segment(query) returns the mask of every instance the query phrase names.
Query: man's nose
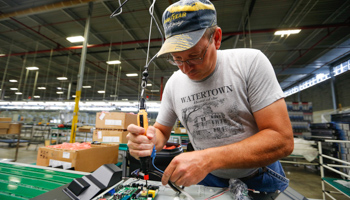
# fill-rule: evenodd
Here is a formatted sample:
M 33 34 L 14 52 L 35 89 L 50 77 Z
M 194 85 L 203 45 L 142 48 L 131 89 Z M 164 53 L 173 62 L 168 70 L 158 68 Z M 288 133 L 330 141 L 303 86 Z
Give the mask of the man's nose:
M 184 62 L 183 63 L 183 71 L 185 74 L 191 70 L 192 66 L 193 65 L 191 65 L 186 61 Z

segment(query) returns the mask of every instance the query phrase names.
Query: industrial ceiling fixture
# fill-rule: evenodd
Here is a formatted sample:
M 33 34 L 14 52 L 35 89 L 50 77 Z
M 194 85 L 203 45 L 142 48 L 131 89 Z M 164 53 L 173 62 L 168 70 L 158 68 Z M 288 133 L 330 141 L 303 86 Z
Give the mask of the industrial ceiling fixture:
M 139 75 L 136 73 L 130 73 L 125 75 L 128 77 L 135 77 Z
M 121 61 L 119 60 L 113 60 L 105 62 L 109 65 L 121 64 Z
M 57 80 L 67 80 L 69 78 L 65 77 L 57 77 Z
M 97 93 L 103 94 L 106 92 L 102 90 L 100 90 L 96 92 L 99 92 Z
M 56 94 L 63 94 L 65 93 L 61 91 L 57 91 Z
M 10 80 L 8 81 L 10 82 L 19 82 L 16 80 L 12 79 Z
M 39 87 L 36 89 L 42 90 L 46 90 L 46 87 Z
M 39 68 L 35 66 L 30 66 L 32 67 L 26 67 L 27 70 L 39 70 Z
M 72 43 L 82 42 L 86 39 L 82 36 L 73 36 L 71 37 L 67 37 L 66 39 Z
M 277 31 L 273 34 L 276 35 L 281 35 L 281 37 L 284 37 L 284 35 L 288 35 L 289 36 L 291 34 L 297 34 L 302 30 L 300 29 L 292 29 L 290 30 L 283 30 Z
M 81 86 L 85 89 L 91 88 L 90 84 L 89 86 Z

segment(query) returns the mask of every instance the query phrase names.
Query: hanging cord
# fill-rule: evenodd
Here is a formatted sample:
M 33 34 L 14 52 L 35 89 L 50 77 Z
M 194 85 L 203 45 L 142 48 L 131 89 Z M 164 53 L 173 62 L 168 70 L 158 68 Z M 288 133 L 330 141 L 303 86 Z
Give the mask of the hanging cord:
M 119 0 L 118 0 L 119 4 L 119 7 L 110 15 L 110 19 L 111 18 L 115 17 L 121 14 L 122 12 L 122 8 L 126 2 L 130 1 L 129 0 L 125 0 L 121 5 L 121 1 Z M 118 13 L 116 12 L 119 11 Z
M 149 75 L 148 70 L 148 68 L 151 62 L 157 57 L 158 53 L 156 54 L 148 61 L 148 58 L 150 49 L 149 49 L 151 37 L 151 27 L 150 25 L 150 30 L 149 34 L 148 45 L 147 55 L 146 64 L 144 68 L 144 72 L 142 74 L 143 76 L 141 86 L 141 97 L 142 99 L 144 95 L 144 91 L 147 85 L 148 75 Z M 153 13 L 154 11 L 154 7 L 156 0 L 153 0 L 153 1 L 149 9 L 149 12 L 151 16 L 151 25 L 152 23 L 152 19 L 156 25 L 159 32 L 161 36 L 162 40 L 162 46 L 164 42 L 164 37 L 159 25 L 156 20 Z
M 143 73 L 142 74 L 143 76 L 141 84 L 141 97 L 142 99 L 144 95 L 144 91 L 147 85 L 147 81 L 149 73 L 148 72 L 148 68 L 151 62 L 157 57 L 158 53 L 156 54 L 148 61 L 149 52 L 151 36 L 152 20 L 153 20 L 161 36 L 162 40 L 162 46 L 164 42 L 164 37 L 160 27 L 155 18 L 153 13 L 154 11 L 154 6 L 156 2 L 156 0 L 153 0 L 153 1 L 149 9 L 149 11 L 151 18 L 151 22 L 149 34 L 148 43 L 148 48 L 147 53 L 146 64 L 144 68 L 145 69 Z M 122 14 L 122 8 L 125 4 L 125 3 L 129 1 L 130 0 L 125 0 L 122 4 L 119 0 L 119 5 L 120 5 L 110 16 L 110 18 L 115 17 L 121 14 Z

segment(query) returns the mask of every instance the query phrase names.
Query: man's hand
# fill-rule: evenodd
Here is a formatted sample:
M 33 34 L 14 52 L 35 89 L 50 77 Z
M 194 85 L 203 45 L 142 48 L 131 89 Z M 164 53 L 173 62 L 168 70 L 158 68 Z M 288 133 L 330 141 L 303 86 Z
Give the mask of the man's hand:
M 183 153 L 175 157 L 168 166 L 164 172 L 162 179 L 162 184 L 165 185 L 167 184 L 169 180 L 179 186 L 183 186 L 187 187 L 198 183 L 205 178 L 210 171 L 210 159 L 208 159 L 208 155 L 205 154 L 205 151 L 195 151 L 193 152 Z
M 154 146 L 156 142 L 156 135 L 155 133 L 156 129 L 152 126 L 148 127 L 146 136 L 144 135 L 145 131 L 145 129 L 136 125 L 132 124 L 131 124 L 126 128 L 129 132 L 127 136 L 128 142 L 128 146 L 130 154 L 137 159 L 139 159 L 139 157 L 143 157 L 150 156 L 152 152 Z

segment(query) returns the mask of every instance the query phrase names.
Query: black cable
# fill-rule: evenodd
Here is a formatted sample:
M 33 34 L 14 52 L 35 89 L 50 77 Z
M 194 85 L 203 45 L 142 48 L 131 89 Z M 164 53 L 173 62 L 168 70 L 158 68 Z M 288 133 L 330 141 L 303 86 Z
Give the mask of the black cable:
M 110 14 L 110 18 L 114 17 L 122 13 L 118 13 L 116 14 L 117 10 L 118 12 L 121 8 L 122 10 L 122 8 L 126 2 L 130 1 L 129 0 L 125 0 L 111 15 Z
M 175 192 L 181 193 L 180 188 L 172 182 L 171 182 L 169 179 L 168 184 Z M 159 177 L 160 178 L 162 178 L 163 174 L 161 172 L 157 171 L 152 171 L 149 173 Z

